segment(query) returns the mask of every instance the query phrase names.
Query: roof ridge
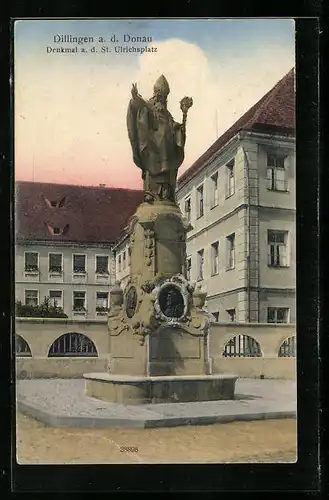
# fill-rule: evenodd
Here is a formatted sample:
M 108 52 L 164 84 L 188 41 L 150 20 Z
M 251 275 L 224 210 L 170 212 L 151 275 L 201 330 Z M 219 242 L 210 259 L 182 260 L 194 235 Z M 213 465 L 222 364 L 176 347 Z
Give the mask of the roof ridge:
M 72 184 L 58 183 L 51 182 L 33 181 L 17 180 L 16 179 L 15 184 L 31 184 L 35 185 L 39 184 L 40 185 L 57 186 L 61 186 L 77 188 L 90 189 L 104 189 L 109 190 L 126 191 L 141 192 L 142 190 L 143 189 L 129 188 L 110 186 L 98 186 Z

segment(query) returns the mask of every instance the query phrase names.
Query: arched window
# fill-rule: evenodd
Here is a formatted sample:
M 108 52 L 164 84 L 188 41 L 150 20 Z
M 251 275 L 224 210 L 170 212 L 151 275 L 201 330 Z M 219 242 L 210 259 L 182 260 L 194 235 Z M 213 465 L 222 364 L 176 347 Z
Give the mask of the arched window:
M 281 357 L 295 357 L 296 355 L 296 336 L 292 336 L 288 338 L 280 345 L 278 356 Z
M 85 335 L 78 333 L 68 333 L 61 336 L 57 339 L 55 341 L 50 348 L 48 355 L 48 357 L 61 357 L 65 356 L 72 357 L 86 357 L 84 356 L 96 357 L 98 356 L 96 348 L 94 343 Z
M 261 357 L 262 355 L 260 346 L 258 342 L 253 338 L 249 336 L 245 335 L 236 335 L 226 343 L 222 356 L 227 357 Z
M 28 356 L 32 356 L 32 354 L 30 348 L 28 344 L 21 336 L 17 334 L 15 340 L 15 351 L 17 356 L 23 356 L 27 357 Z

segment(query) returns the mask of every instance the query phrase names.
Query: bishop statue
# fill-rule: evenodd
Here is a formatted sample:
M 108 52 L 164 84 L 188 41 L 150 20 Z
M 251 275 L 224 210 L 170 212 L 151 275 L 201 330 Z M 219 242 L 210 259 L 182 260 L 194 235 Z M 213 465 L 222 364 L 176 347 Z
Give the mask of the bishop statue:
M 170 91 L 169 84 L 162 74 L 155 83 L 153 97 L 146 101 L 138 92 L 137 85 L 133 83 L 131 91 L 132 98 L 129 103 L 127 115 L 127 122 L 128 134 L 132 149 L 134 162 L 142 171 L 142 177 L 144 184 L 144 199 L 148 202 L 159 200 L 175 201 L 175 191 L 178 170 L 184 159 L 184 150 L 186 138 L 186 122 L 188 109 L 193 105 L 193 98 L 185 97 L 179 102 L 183 114 L 182 123 L 176 123 L 167 108 L 167 97 Z

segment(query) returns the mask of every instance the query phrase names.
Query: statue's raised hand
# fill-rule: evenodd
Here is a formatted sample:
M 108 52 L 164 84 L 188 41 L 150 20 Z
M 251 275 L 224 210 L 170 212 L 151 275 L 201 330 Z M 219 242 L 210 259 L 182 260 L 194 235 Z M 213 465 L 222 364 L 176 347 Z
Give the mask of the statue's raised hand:
M 133 83 L 132 85 L 131 94 L 133 98 L 136 98 L 138 95 L 138 91 L 136 82 L 135 84 Z

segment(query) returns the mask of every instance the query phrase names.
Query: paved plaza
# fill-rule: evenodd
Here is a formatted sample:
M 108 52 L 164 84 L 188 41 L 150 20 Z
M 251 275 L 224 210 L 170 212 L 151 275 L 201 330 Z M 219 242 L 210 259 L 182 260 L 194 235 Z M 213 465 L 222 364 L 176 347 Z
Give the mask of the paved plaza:
M 234 400 L 203 402 L 135 405 L 125 405 L 110 403 L 88 397 L 84 394 L 85 380 L 81 379 L 34 379 L 17 381 L 17 410 L 44 423 L 54 427 L 107 428 L 143 428 L 170 427 L 192 425 L 207 425 L 223 422 L 246 421 L 270 419 L 295 418 L 297 405 L 296 388 L 296 382 L 291 380 L 249 379 L 241 379 L 237 380 Z

